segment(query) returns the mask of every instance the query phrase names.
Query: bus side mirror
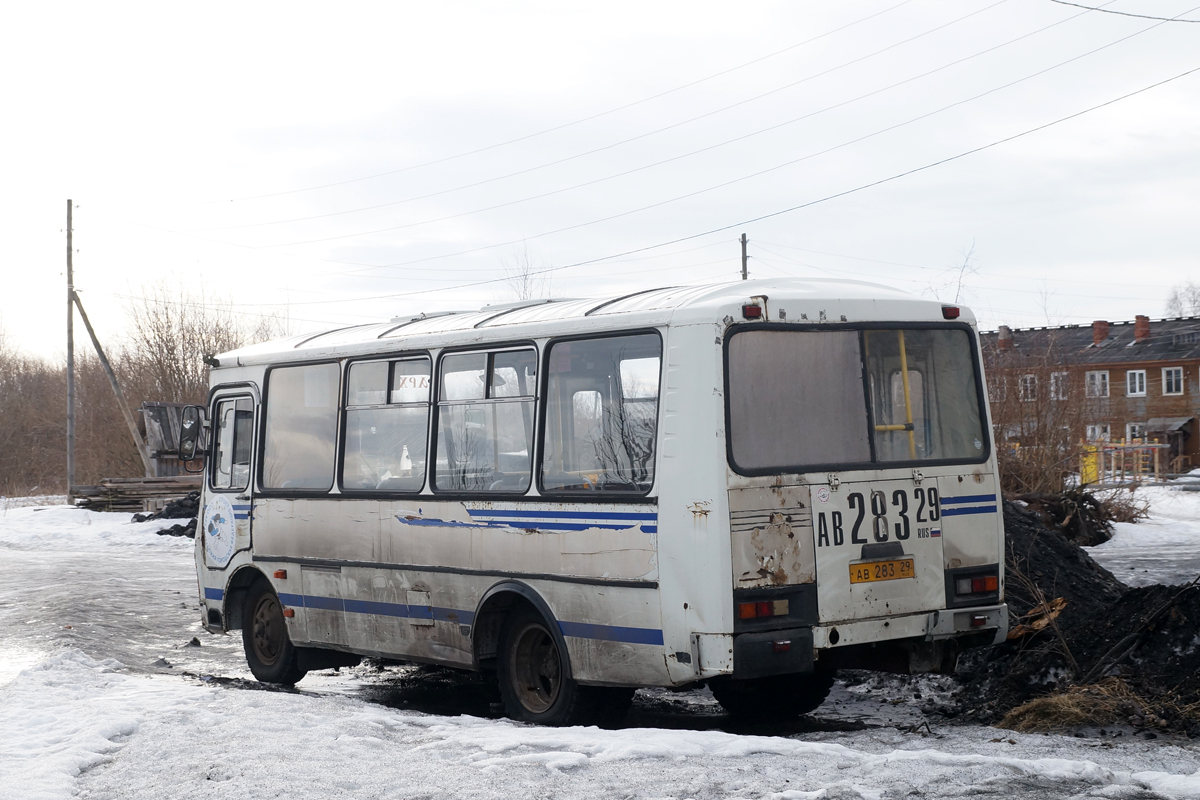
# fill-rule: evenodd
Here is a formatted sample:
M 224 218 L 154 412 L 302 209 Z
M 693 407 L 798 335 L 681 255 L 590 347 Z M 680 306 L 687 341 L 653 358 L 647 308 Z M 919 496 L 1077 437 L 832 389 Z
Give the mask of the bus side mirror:
M 185 462 L 194 460 L 200 447 L 206 422 L 206 409 L 200 406 L 188 405 L 183 409 L 181 417 L 181 426 L 178 450 L 180 460 Z

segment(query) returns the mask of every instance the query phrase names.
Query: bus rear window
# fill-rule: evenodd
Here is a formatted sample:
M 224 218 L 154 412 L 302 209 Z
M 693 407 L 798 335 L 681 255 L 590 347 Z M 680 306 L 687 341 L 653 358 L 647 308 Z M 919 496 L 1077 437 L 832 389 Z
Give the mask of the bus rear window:
M 733 335 L 728 348 L 730 432 L 733 460 L 739 468 L 753 471 L 778 469 L 800 465 L 871 461 L 871 457 L 858 331 L 821 332 L 754 330 Z
M 734 468 L 749 474 L 863 466 L 881 462 L 982 461 L 986 455 L 977 373 L 968 331 L 958 328 L 922 329 L 891 329 L 816 331 L 752 330 L 734 334 L 729 342 L 728 375 L 730 453 Z

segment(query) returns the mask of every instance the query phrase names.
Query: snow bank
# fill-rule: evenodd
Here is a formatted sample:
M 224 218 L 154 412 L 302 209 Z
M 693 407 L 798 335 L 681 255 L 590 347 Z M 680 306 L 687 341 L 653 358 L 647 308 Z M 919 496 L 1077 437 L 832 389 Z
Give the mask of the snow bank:
M 24 671 L 0 692 L 0 797 L 29 800 L 74 796 L 76 778 L 88 770 L 109 762 L 123 740 L 137 733 L 140 721 L 148 715 L 181 710 L 209 691 L 172 682 L 128 678 L 114 673 L 123 666 L 114 660 L 95 661 L 78 650 L 65 650 L 39 665 Z
M 918 746 L 927 740 L 884 732 L 843 736 L 855 744 L 730 734 L 717 731 L 554 729 L 466 717 L 444 718 L 390 709 L 349 698 L 206 687 L 177 680 L 125 674 L 114 660 L 96 661 L 77 650 L 67 650 L 24 672 L 0 692 L 0 799 L 40 800 L 81 795 L 93 798 L 411 797 L 415 796 L 501 798 L 536 796 L 596 797 L 863 798 L 970 793 L 973 787 L 1011 782 L 1055 796 L 1080 793 L 1124 796 L 1146 790 L 1168 797 L 1200 797 L 1200 773 L 1147 768 L 1123 771 L 1061 753 L 1084 744 L 1036 736 L 997 740 L 992 729 L 964 729 L 948 740 L 959 752 Z
M 9 497 L 0 496 L 0 511 L 15 508 L 38 506 L 65 505 L 67 500 L 66 495 L 33 495 L 35 496 Z
M 1137 490 L 1138 497 L 1150 501 L 1151 513 L 1149 519 L 1136 523 L 1115 523 L 1113 539 L 1088 550 L 1090 555 L 1122 581 L 1131 586 L 1145 586 L 1159 583 L 1169 585 L 1187 583 L 1200 574 L 1200 492 L 1186 492 L 1170 487 L 1144 487 Z
M 53 506 L 34 506 L 7 507 L 0 506 L 0 545 L 24 549 L 62 550 L 100 543 L 117 546 L 152 547 L 175 547 L 189 549 L 194 546 L 192 540 L 173 537 L 156 535 L 157 530 L 175 521 L 157 520 L 141 523 L 131 522 L 132 515 L 124 512 L 102 512 L 79 509 L 63 505 Z

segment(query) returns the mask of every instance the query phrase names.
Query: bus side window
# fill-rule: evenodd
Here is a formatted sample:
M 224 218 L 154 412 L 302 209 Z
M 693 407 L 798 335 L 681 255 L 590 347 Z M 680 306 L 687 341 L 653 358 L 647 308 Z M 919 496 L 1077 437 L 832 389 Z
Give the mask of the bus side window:
M 349 370 L 342 475 L 342 487 L 347 490 L 405 492 L 418 492 L 424 487 L 428 426 L 430 381 L 430 359 L 422 357 L 391 361 L 353 363 Z
M 434 485 L 437 490 L 524 493 L 530 486 L 537 379 L 537 356 L 532 348 L 488 353 L 457 353 L 445 356 L 441 361 L 440 395 L 438 399 L 437 460 L 434 472 Z
M 338 397 L 341 368 L 338 363 L 320 363 L 310 365 L 274 368 L 268 373 L 265 406 L 264 440 L 262 447 L 262 484 L 266 489 L 293 489 L 327 491 L 332 487 L 335 469 L 335 453 L 338 422 Z
M 653 481 L 661 354 L 661 341 L 656 334 L 643 334 L 552 343 L 549 361 L 545 445 L 540 476 L 543 491 L 619 491 L 641 493 L 649 490 Z
M 215 418 L 217 427 L 215 452 L 212 470 L 212 488 L 242 490 L 248 486 L 253 432 L 253 406 L 249 397 L 219 401 Z

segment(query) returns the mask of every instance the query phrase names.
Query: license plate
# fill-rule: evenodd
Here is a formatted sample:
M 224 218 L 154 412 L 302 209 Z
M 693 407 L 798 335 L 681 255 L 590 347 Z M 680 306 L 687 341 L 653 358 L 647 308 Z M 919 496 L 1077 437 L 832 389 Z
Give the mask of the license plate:
M 892 580 L 915 577 L 914 560 L 911 558 L 869 562 L 857 564 L 851 564 L 849 568 L 849 576 L 851 584 Z

